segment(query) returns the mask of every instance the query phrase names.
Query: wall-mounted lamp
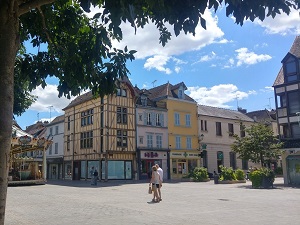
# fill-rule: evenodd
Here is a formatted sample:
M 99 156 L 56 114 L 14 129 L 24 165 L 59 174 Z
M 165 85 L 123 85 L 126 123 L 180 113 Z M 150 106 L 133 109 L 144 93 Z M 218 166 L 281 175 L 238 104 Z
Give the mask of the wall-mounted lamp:
M 199 140 L 200 143 L 203 139 L 204 137 L 204 134 L 202 134 L 198 136 Z

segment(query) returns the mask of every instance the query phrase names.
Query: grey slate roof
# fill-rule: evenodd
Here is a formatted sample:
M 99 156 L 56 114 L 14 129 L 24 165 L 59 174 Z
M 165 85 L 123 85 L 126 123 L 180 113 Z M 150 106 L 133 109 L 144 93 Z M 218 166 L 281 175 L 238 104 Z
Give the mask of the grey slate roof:
M 198 105 L 198 115 L 201 116 L 201 115 L 213 117 L 225 118 L 228 119 L 245 121 L 254 122 L 253 119 L 252 119 L 246 115 L 238 111 L 221 108 L 213 107 L 212 106 Z
M 182 82 L 175 85 L 173 85 L 168 82 L 168 83 L 158 86 L 148 90 L 150 94 L 149 97 L 149 98 L 154 100 L 158 98 L 165 98 L 169 97 L 178 98 L 178 97 L 174 90 L 176 90 L 180 86 L 182 85 L 186 90 L 186 85 Z M 184 100 L 194 102 L 196 101 L 189 96 L 185 94 L 184 95 Z
M 274 111 L 269 111 L 266 109 L 262 110 L 259 110 L 246 113 L 246 115 L 253 119 L 256 122 L 261 122 L 274 121 L 275 123 L 276 119 L 276 112 Z
M 287 54 L 286 57 L 289 54 L 291 54 L 298 58 L 300 58 L 300 36 L 296 36 L 296 37 L 292 45 L 290 50 Z M 283 84 L 284 82 L 284 78 L 283 69 L 282 66 L 274 82 L 273 87 L 279 85 Z

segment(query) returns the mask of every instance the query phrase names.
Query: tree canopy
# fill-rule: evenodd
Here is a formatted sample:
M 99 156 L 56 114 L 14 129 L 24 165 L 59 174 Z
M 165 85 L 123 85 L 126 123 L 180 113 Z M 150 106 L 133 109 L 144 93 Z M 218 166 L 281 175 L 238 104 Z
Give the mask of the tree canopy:
M 281 155 L 281 149 L 282 145 L 277 137 L 275 137 L 273 132 L 270 127 L 260 123 L 259 124 L 251 125 L 251 127 L 245 129 L 246 135 L 245 137 L 239 137 L 238 135 L 234 135 L 235 141 L 231 147 L 233 151 L 237 153 L 241 159 L 250 160 L 255 163 L 261 163 L 262 168 L 265 165 L 263 164 L 272 160 L 278 160 Z
M 129 22 L 135 31 L 151 22 L 155 24 L 160 35 L 159 42 L 164 46 L 171 37 L 171 32 L 167 29 L 166 24 L 170 24 L 173 28 L 176 36 L 182 32 L 195 34 L 195 28 L 199 23 L 205 30 L 206 22 L 203 17 L 204 11 L 210 9 L 216 11 L 221 7 L 225 7 L 226 16 L 233 16 L 237 24 L 242 25 L 245 20 L 249 19 L 253 21 L 257 18 L 263 21 L 266 16 L 274 17 L 282 12 L 288 14 L 294 9 L 300 9 L 300 0 L 262 0 L 258 1 L 248 0 L 191 0 L 187 1 L 179 0 L 60 0 L 0 0 L 0 74 L 1 78 L 0 87 L 0 104 L 2 108 L 0 114 L 0 224 L 4 224 L 5 206 L 6 200 L 8 163 L 12 129 L 12 119 L 14 99 L 14 88 L 28 87 L 29 92 L 39 85 L 46 86 L 46 77 L 56 76 L 59 81 L 58 90 L 60 96 L 64 95 L 68 97 L 79 94 L 81 90 L 90 89 L 101 96 L 114 92 L 116 80 L 129 74 L 126 64 L 126 60 L 133 60 L 135 51 L 127 49 L 116 49 L 112 47 L 112 39 L 121 40 L 123 36 L 120 26 L 122 22 Z M 36 54 L 25 52 L 20 55 L 19 49 L 23 46 L 25 41 L 30 41 L 38 50 Z M 91 19 L 83 11 L 89 12 L 91 5 L 102 9 Z

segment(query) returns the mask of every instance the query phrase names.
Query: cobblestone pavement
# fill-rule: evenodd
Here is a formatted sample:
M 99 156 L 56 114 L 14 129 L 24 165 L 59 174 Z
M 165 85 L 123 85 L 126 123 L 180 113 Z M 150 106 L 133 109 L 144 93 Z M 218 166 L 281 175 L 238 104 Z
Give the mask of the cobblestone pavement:
M 151 202 L 151 195 L 147 194 L 148 184 L 139 182 L 112 181 L 98 183 L 97 187 L 91 186 L 89 181 L 48 181 L 47 185 L 29 186 L 9 187 L 8 192 L 5 225 L 38 225 L 42 224 L 51 225 L 81 225 L 108 224 L 125 225 L 160 224 L 175 225 L 180 224 L 227 225 L 252 225 L 256 224 L 263 225 L 300 225 L 300 188 L 284 187 L 282 178 L 276 178 L 274 189 L 251 189 L 251 182 L 240 184 L 216 184 L 212 181 L 204 183 L 184 182 L 175 182 L 163 183 L 162 194 L 163 201 L 156 203 Z

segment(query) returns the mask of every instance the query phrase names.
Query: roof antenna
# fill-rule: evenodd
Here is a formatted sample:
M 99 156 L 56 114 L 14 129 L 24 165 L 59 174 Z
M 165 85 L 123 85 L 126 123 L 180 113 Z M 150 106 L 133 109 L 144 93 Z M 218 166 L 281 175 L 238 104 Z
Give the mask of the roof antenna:
M 274 97 L 270 97 L 268 98 L 269 100 L 269 106 L 270 112 L 272 110 L 271 103 L 270 99 Z
M 152 82 L 153 86 L 154 88 L 155 86 L 155 82 L 158 80 L 155 80 Z
M 238 95 L 236 95 L 236 98 L 235 98 L 237 102 L 237 111 L 239 109 L 238 100 Z

